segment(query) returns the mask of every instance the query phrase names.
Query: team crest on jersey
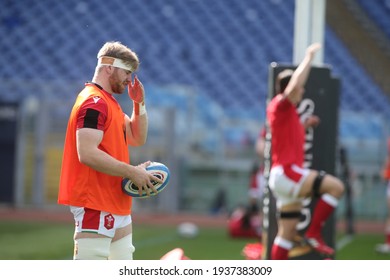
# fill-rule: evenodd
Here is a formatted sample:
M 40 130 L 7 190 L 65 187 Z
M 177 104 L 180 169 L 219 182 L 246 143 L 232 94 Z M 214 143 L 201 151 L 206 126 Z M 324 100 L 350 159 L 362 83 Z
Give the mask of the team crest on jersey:
M 114 226 L 115 218 L 110 214 L 109 214 L 104 217 L 104 227 L 109 230 L 113 228 Z

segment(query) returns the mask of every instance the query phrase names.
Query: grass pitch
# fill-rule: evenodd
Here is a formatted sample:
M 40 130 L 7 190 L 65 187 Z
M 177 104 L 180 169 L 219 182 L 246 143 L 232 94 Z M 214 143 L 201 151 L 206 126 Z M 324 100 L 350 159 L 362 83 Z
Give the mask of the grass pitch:
M 136 248 L 133 259 L 140 260 L 154 260 L 159 259 L 166 253 L 175 248 L 182 248 L 188 258 L 195 260 L 244 260 L 241 251 L 246 244 L 257 242 L 253 239 L 233 239 L 229 237 L 225 228 L 213 228 L 201 227 L 196 238 L 191 239 L 179 237 L 174 226 L 134 225 L 133 242 Z M 74 229 L 73 224 L 38 222 L 18 222 L 0 221 L 0 260 L 72 260 L 73 248 L 72 238 Z M 383 242 L 383 234 L 357 234 L 352 237 L 338 235 L 337 260 L 390 260 L 390 255 L 378 254 L 374 250 L 376 244 Z

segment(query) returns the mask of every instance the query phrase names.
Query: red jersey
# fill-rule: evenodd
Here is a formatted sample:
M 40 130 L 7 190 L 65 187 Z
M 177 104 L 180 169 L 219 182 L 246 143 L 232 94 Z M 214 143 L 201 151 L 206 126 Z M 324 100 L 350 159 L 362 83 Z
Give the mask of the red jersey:
M 283 95 L 279 94 L 272 99 L 267 108 L 267 117 L 269 124 L 272 137 L 271 144 L 271 152 L 272 166 L 282 165 L 283 166 L 294 164 L 300 167 L 303 167 L 304 157 L 304 151 L 305 131 L 303 126 L 300 121 L 300 119 L 295 106 L 286 98 Z

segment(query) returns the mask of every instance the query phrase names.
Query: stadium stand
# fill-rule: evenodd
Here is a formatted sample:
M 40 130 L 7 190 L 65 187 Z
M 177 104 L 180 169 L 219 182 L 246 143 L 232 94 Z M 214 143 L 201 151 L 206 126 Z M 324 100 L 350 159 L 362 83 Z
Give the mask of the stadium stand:
M 0 94 L 2 100 L 21 100 L 31 94 L 43 99 L 42 92 L 39 86 L 31 88 L 24 86 L 28 82 L 36 84 L 56 83 L 56 90 L 51 94 L 46 94 L 44 98 L 55 98 L 70 99 L 76 92 L 69 84 L 81 84 L 89 79 L 96 62 L 95 54 L 105 40 L 118 40 L 128 45 L 138 53 L 142 62 L 139 76 L 150 89 L 150 99 L 159 100 L 157 104 L 183 108 L 183 99 L 174 97 L 180 90 L 166 90 L 167 86 L 174 85 L 188 87 L 205 101 L 196 115 L 206 119 L 198 121 L 198 126 L 215 127 L 222 117 L 263 122 L 266 96 L 268 89 L 268 65 L 273 61 L 288 63 L 292 62 L 294 15 L 294 1 L 268 0 L 259 1 L 255 0 L 240 1 L 230 0 L 189 0 L 185 1 L 165 0 L 131 1 L 112 0 L 82 1 L 77 0 L 59 1 L 43 0 L 27 6 L 23 1 L 3 0 L 0 12 L 1 60 L 0 79 L 5 82 Z M 390 103 L 388 97 L 351 53 L 339 36 L 327 24 L 325 38 L 324 64 L 332 66 L 332 73 L 341 78 L 341 111 L 357 113 L 352 122 L 349 114 L 341 114 L 340 137 L 360 139 L 369 136 L 383 137 L 385 131 L 381 125 L 372 126 L 366 115 L 379 115 L 386 119 L 390 117 Z M 388 22 L 386 1 L 360 1 L 373 18 L 379 20 L 384 31 L 390 26 Z M 227 133 L 232 136 L 227 140 L 239 143 L 249 132 L 240 127 Z M 207 149 L 215 150 L 216 140 L 207 139 Z M 257 136 L 257 131 L 250 131 L 252 139 Z M 210 103 L 213 109 L 207 110 L 206 103 Z M 358 119 L 359 125 L 351 125 Z
M 85 80 L 96 62 L 93 55 L 104 40 L 119 40 L 128 44 L 138 52 L 142 60 L 142 70 L 140 74 L 146 82 L 163 85 L 174 83 L 193 86 L 225 108 L 240 111 L 242 107 L 248 108 L 244 114 L 259 118 L 267 90 L 267 65 L 273 61 L 290 62 L 292 57 L 294 1 L 283 2 L 275 0 L 238 2 L 234 1 L 175 1 L 124 2 L 116 0 L 108 2 L 70 1 L 53 2 L 48 0 L 38 2 L 27 9 L 21 1 L 6 1 L 1 12 L 1 35 L 8 40 L 2 40 L 3 62 L 8 67 L 1 67 L 0 74 L 1 79 L 41 80 Z M 351 100 L 355 92 L 365 92 L 360 105 L 342 101 L 342 108 L 370 111 L 382 111 L 388 107 L 388 102 L 383 102 L 383 94 L 349 53 L 342 43 L 328 28 L 326 36 L 325 63 L 333 66 L 335 73 L 343 79 L 342 100 Z
M 368 1 L 362 0 L 358 0 L 359 5 L 361 5 L 366 12 L 369 17 L 381 28 L 383 32 L 385 32 L 388 37 L 390 37 L 390 20 L 389 16 L 390 12 L 390 1 L 386 0 Z

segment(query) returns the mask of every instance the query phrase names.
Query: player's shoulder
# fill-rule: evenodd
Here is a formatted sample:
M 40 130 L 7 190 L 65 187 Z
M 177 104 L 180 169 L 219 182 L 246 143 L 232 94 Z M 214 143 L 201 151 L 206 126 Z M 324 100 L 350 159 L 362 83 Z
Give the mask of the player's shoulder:
M 106 102 L 105 98 L 98 94 L 90 94 L 92 95 L 85 96 L 83 103 L 84 105 L 87 104 L 94 105 L 94 104 L 98 105 L 102 105 L 107 106 L 107 100 Z
M 268 110 L 275 110 L 281 107 L 288 106 L 289 102 L 290 103 L 288 99 L 285 95 L 281 93 L 274 96 L 271 100 L 268 105 Z
M 89 109 L 93 109 L 100 112 L 105 113 L 107 113 L 108 109 L 108 105 L 106 100 L 101 96 L 98 94 L 89 94 L 91 95 L 84 96 L 83 100 L 80 105 L 80 109 L 83 110 Z

